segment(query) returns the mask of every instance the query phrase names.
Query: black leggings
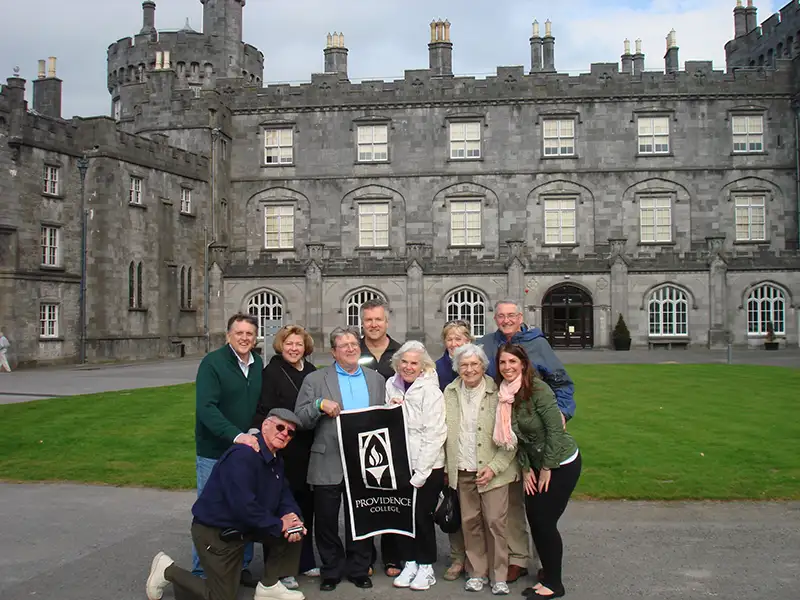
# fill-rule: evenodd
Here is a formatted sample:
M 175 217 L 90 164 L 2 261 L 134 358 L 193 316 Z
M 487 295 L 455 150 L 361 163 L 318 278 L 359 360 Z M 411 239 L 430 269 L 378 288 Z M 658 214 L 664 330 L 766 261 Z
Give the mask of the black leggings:
M 424 485 L 417 490 L 415 513 L 416 537 L 412 538 L 398 535 L 401 555 L 405 561 L 412 560 L 420 564 L 432 564 L 436 562 L 437 552 L 434 514 L 438 501 L 439 495 L 444 486 L 444 468 L 437 468 L 432 470 Z
M 542 564 L 543 573 L 542 584 L 555 592 L 563 590 L 562 573 L 563 543 L 557 526 L 580 476 L 581 468 L 581 456 L 579 453 L 575 460 L 568 464 L 552 470 L 548 491 L 526 496 L 526 511 L 533 541 Z

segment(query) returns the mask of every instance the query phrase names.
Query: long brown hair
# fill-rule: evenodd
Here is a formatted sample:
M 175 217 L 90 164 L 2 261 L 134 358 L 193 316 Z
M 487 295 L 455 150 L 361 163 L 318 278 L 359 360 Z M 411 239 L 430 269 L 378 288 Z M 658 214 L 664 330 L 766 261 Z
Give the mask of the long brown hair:
M 499 347 L 496 356 L 496 371 L 495 382 L 499 385 L 503 381 L 503 377 L 500 372 L 500 355 L 503 353 L 511 354 L 520 360 L 522 364 L 522 369 L 521 386 L 515 397 L 514 407 L 518 406 L 522 402 L 529 402 L 533 391 L 533 380 L 536 375 L 536 371 L 532 366 L 525 350 L 521 345 L 510 343 L 505 343 Z

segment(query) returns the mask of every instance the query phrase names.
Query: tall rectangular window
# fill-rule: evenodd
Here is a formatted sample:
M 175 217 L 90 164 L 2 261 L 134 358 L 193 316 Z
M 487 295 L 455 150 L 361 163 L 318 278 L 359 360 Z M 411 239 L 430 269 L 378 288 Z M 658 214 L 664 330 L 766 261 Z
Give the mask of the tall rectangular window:
M 669 142 L 669 117 L 650 117 L 640 116 L 637 121 L 638 125 L 638 150 L 640 154 L 664 154 L 669 153 L 670 149 Z
M 281 128 L 279 129 L 269 129 L 265 130 L 265 157 L 264 162 L 271 165 L 280 164 L 289 164 L 293 163 L 293 130 L 288 128 Z
M 270 249 L 294 249 L 294 205 L 289 204 L 287 205 L 265 205 L 264 210 L 265 219 L 264 230 L 265 248 Z
M 60 168 L 55 166 L 45 165 L 43 173 L 43 189 L 44 193 L 55 195 L 59 194 L 59 182 Z
M 762 241 L 766 239 L 765 220 L 765 198 L 762 196 L 737 196 L 735 199 L 735 211 L 736 241 Z
M 357 128 L 358 162 L 376 162 L 388 160 L 388 125 L 362 125 Z
M 671 206 L 671 199 L 668 197 L 646 197 L 640 199 L 640 236 L 641 242 L 648 243 L 668 243 L 672 241 Z
M 388 247 L 389 243 L 389 202 L 381 202 L 377 203 L 358 203 L 359 217 L 359 247 Z
M 57 338 L 59 335 L 59 329 L 58 325 L 59 317 L 59 304 L 48 303 L 40 305 L 40 338 Z
M 576 202 L 574 198 L 567 198 L 563 199 L 549 199 L 544 201 L 545 225 L 545 244 L 574 244 L 576 241 Z
M 121 101 L 118 99 L 114 99 L 112 106 L 112 115 L 115 120 L 118 121 L 121 119 Z
M 764 148 L 763 139 L 763 115 L 741 115 L 732 117 L 732 131 L 733 153 L 762 152 Z
M 180 212 L 186 214 L 191 214 L 192 210 L 192 189 L 181 187 L 181 197 Z
M 59 247 L 60 237 L 60 231 L 58 227 L 48 226 L 41 226 L 41 264 L 44 266 L 55 267 L 60 266 L 60 251 Z
M 481 157 L 481 122 L 452 122 L 449 127 L 450 135 L 450 159 L 476 159 Z
M 142 184 L 143 182 L 141 178 L 134 176 L 133 175 L 130 179 L 129 203 L 138 205 L 142 204 Z
M 467 200 L 465 201 L 450 201 L 450 208 L 451 234 L 451 245 L 456 246 L 476 246 L 480 245 L 482 241 L 481 230 L 481 200 Z
M 575 124 L 574 119 L 545 119 L 543 123 L 543 130 L 544 152 L 544 156 L 564 156 L 573 155 L 575 151 Z

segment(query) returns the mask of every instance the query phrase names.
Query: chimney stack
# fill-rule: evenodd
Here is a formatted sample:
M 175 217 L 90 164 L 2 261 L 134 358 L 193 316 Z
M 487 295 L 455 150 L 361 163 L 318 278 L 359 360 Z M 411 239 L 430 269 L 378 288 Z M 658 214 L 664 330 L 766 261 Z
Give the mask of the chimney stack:
M 431 22 L 430 26 L 431 30 L 431 40 L 429 44 L 429 66 L 432 76 L 437 77 L 452 77 L 452 51 L 453 45 L 450 39 L 450 22 L 439 20 Z
M 631 53 L 630 40 L 626 38 L 624 41 L 624 51 L 621 57 L 622 69 L 621 68 L 622 73 L 629 74 L 633 74 L 633 56 Z
M 633 75 L 640 75 L 644 72 L 645 62 L 645 56 L 642 50 L 642 40 L 638 38 L 635 42 L 635 52 L 633 56 Z
M 746 9 L 744 8 L 742 0 L 737 0 L 736 6 L 733 11 L 734 19 L 735 39 L 743 36 L 747 34 L 746 13 Z
M 327 35 L 326 47 L 324 51 L 324 73 L 338 73 L 341 80 L 348 80 L 348 49 L 345 47 L 344 34 L 335 32 Z
M 545 35 L 543 39 L 543 72 L 556 72 L 554 61 L 554 51 L 555 39 L 552 35 L 552 25 L 549 19 L 545 23 Z
M 540 30 L 538 20 L 533 20 L 533 31 L 531 39 L 530 37 L 531 55 L 531 73 L 542 72 L 543 57 L 542 53 L 543 47 L 543 41 L 540 35 Z
M 62 87 L 62 81 L 56 77 L 56 57 L 49 57 L 45 75 L 45 61 L 40 60 L 38 64 L 39 68 L 38 77 L 33 83 L 33 109 L 38 113 L 45 116 L 58 119 L 61 119 Z
M 146 0 L 142 3 L 143 19 L 143 26 L 139 34 L 147 34 L 155 32 L 155 15 L 156 5 L 154 1 L 150 0 Z
M 665 69 L 666 73 L 678 72 L 680 70 L 679 57 L 676 34 L 675 30 L 673 28 L 666 38 L 666 53 L 664 57 L 665 61 Z
M 754 30 L 758 27 L 757 16 L 757 8 L 753 4 L 753 0 L 747 0 L 747 5 L 745 9 L 745 15 L 746 33 L 749 33 Z

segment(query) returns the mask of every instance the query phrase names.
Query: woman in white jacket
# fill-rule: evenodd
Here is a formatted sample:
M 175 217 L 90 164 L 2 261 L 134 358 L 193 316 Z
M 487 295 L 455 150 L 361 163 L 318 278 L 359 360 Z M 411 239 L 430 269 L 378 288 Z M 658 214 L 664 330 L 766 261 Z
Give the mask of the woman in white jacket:
M 401 574 L 394 579 L 393 586 L 400 588 L 410 588 L 414 590 L 426 590 L 436 583 L 432 565 L 436 559 L 436 536 L 433 516 L 440 493 L 444 486 L 445 444 L 447 432 L 443 396 L 440 390 L 435 365 L 422 343 L 415 341 L 408 341 L 393 355 L 391 364 L 396 374 L 386 382 L 386 404 L 401 404 L 407 431 L 407 440 L 412 472 L 411 483 L 417 490 L 415 515 L 416 523 L 416 538 L 399 536 L 400 551 L 406 562 Z

